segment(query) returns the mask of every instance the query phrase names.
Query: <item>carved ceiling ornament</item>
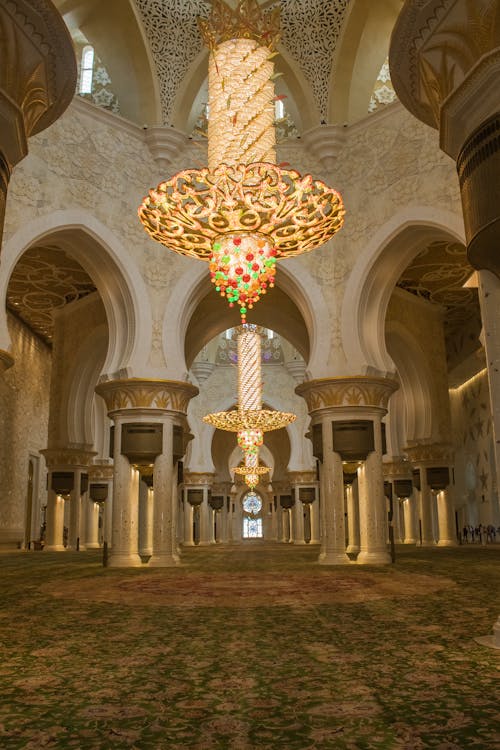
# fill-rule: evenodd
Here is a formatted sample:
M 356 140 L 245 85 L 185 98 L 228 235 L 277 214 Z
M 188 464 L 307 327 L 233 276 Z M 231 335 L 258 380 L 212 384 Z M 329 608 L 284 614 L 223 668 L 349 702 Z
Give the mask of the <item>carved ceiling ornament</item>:
M 350 0 L 299 0 L 281 0 L 281 43 L 291 54 L 302 70 L 310 85 L 322 119 L 328 120 L 328 104 L 333 57 L 339 39 Z
M 458 242 L 443 240 L 434 240 L 416 256 L 400 277 L 397 286 L 417 296 L 446 309 L 445 327 L 448 332 L 456 329 L 478 313 L 478 297 L 476 289 L 463 287 L 474 271 L 467 258 L 466 246 Z
M 332 61 L 350 0 L 276 0 L 276 2 L 265 3 L 265 10 L 270 12 L 279 5 L 281 21 L 281 42 L 302 70 L 310 85 L 322 118 L 327 119 Z M 206 18 L 210 12 L 210 0 L 135 0 L 153 54 L 160 83 L 160 93 L 164 124 L 171 124 L 175 99 L 181 83 L 191 64 L 204 47 L 197 21 L 197 17 Z
M 402 104 L 419 119 L 434 128 L 439 128 L 441 107 L 445 99 L 460 86 L 479 59 L 500 45 L 500 9 L 496 0 L 407 0 L 394 27 L 389 57 L 392 83 Z
M 116 380 L 99 383 L 96 387 L 96 392 L 104 398 L 109 413 L 121 410 L 136 409 L 156 409 L 186 414 L 190 399 L 199 394 L 198 388 L 186 382 L 166 380 L 158 380 L 132 379 Z
M 310 380 L 296 387 L 295 392 L 306 400 L 309 413 L 329 408 L 362 407 L 371 407 L 387 409 L 388 401 L 392 394 L 399 386 L 396 380 L 388 378 L 376 378 L 369 376 L 358 376 Z
M 49 0 L 8 0 L 0 4 L 0 38 L 9 41 L 2 46 L 3 55 L 0 70 L 0 90 L 12 107 L 10 125 L 18 131 L 9 134 L 10 138 L 4 139 L 9 145 L 7 157 L 12 167 L 27 153 L 24 139 L 41 131 L 57 120 L 72 100 L 76 88 L 77 68 L 71 38 L 60 14 Z
M 170 124 L 174 102 L 180 83 L 186 74 L 190 65 L 203 48 L 203 43 L 197 20 L 198 17 L 208 17 L 210 10 L 210 3 L 205 0 L 135 0 L 154 58 L 160 84 L 160 93 L 164 124 Z
M 35 246 L 25 252 L 16 265 L 10 278 L 7 293 L 7 307 L 48 344 L 52 341 L 54 330 L 53 312 L 96 291 L 94 283 L 78 262 L 69 256 L 65 251 L 53 246 Z

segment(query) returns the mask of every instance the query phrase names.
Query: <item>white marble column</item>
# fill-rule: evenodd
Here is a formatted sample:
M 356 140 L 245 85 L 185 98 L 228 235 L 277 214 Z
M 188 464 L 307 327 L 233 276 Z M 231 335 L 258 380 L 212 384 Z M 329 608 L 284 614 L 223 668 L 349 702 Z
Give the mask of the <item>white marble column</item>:
M 457 538 L 455 523 L 454 506 L 452 498 L 452 491 L 450 486 L 447 489 L 439 492 L 436 497 L 438 518 L 439 538 L 437 542 L 438 546 L 457 546 L 458 543 Z
M 435 546 L 435 542 L 432 519 L 432 496 L 431 489 L 427 481 L 427 476 L 426 467 L 418 467 L 420 474 L 420 482 L 421 482 L 419 502 L 419 516 L 421 532 L 421 546 Z
M 384 484 L 382 458 L 381 414 L 376 412 L 370 417 L 373 421 L 375 450 L 369 453 L 366 459 L 358 470 L 359 514 L 360 522 L 360 550 L 356 562 L 360 564 L 391 564 L 391 556 L 387 546 L 388 530 L 387 502 L 384 492 Z
M 322 420 L 323 460 L 320 470 L 321 493 L 323 512 L 322 519 L 323 523 L 320 555 L 319 562 L 324 565 L 338 565 L 351 564 L 346 552 L 345 531 L 344 491 L 342 463 L 341 455 L 333 451 L 332 422 L 332 415 L 324 416 Z
M 139 484 L 139 554 L 143 557 L 151 557 L 153 550 L 153 518 L 154 496 L 154 490 L 145 483 L 142 479 Z
M 189 503 L 188 498 L 188 489 L 184 487 L 183 491 L 184 507 L 184 537 L 183 546 L 194 546 L 193 519 L 193 506 Z
M 320 544 L 320 536 L 321 532 L 320 527 L 320 504 L 319 489 L 317 486 L 315 489 L 315 499 L 311 506 L 311 537 L 310 544 Z
M 404 537 L 402 528 L 401 509 L 400 501 L 398 497 L 395 493 L 393 488 L 393 516 L 392 523 L 394 531 L 394 542 L 397 544 L 401 544 Z
M 44 549 L 48 551 L 64 551 L 63 538 L 64 516 L 64 509 L 65 501 L 63 497 L 55 493 L 50 487 L 50 475 L 49 477 L 49 483 L 48 498 L 46 516 L 46 536 Z
M 111 480 L 108 484 L 108 495 L 104 504 L 103 527 L 103 540 L 107 545 L 109 549 L 111 549 L 112 541 L 112 526 L 113 504 L 113 481 Z
M 303 545 L 306 543 L 304 537 L 304 506 L 300 499 L 300 487 L 296 485 L 292 487 L 293 496 L 295 501 L 292 511 L 293 513 L 293 543 L 296 545 Z
M 97 549 L 100 547 L 99 540 L 99 504 L 87 496 L 83 498 L 83 506 L 85 510 L 86 519 L 85 530 L 86 528 L 85 547 L 88 549 Z
M 211 544 L 213 533 L 210 528 L 210 513 L 211 509 L 208 504 L 208 493 L 209 489 L 206 484 L 203 488 L 203 501 L 199 509 L 200 515 L 200 533 L 199 546 L 206 546 Z
M 403 501 L 404 523 L 405 529 L 404 544 L 417 544 L 417 539 L 416 514 L 415 509 L 416 502 L 415 497 L 416 489 L 414 489 L 412 495 Z
M 347 552 L 351 554 L 358 554 L 360 549 L 359 522 L 359 508 L 358 489 L 357 478 L 353 483 L 346 486 L 346 494 L 348 534 L 348 541 Z
M 138 526 L 139 516 L 139 471 L 131 466 L 127 457 L 121 453 L 121 437 L 122 425 L 135 419 L 129 413 L 115 414 L 114 465 L 112 527 L 112 546 L 109 554 L 108 563 L 109 567 L 140 567 L 142 563 L 139 553 L 139 530 Z
M 157 456 L 154 462 L 153 478 L 153 548 L 151 557 L 148 563 L 149 567 L 170 567 L 178 564 L 177 552 L 174 546 L 173 524 L 174 510 L 174 503 L 177 499 L 173 494 L 173 419 L 169 416 L 165 416 L 161 419 L 163 427 L 163 447 L 161 455 Z
M 68 549 L 75 551 L 79 549 L 83 551 L 85 547 L 84 543 L 85 535 L 84 529 L 85 517 L 82 506 L 81 483 L 82 472 L 81 468 L 74 467 L 74 486 L 69 498 L 69 510 Z

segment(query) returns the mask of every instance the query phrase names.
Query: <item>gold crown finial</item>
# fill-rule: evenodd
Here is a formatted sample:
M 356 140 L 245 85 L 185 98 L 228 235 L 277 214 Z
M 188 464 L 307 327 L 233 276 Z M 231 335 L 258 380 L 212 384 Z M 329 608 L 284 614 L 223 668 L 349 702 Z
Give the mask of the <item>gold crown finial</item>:
M 222 43 L 231 39 L 240 38 L 252 39 L 267 47 L 272 48 L 276 43 L 279 37 L 279 6 L 270 12 L 264 14 L 257 0 L 239 0 L 237 7 L 233 9 L 223 0 L 211 0 L 212 10 L 208 19 L 198 18 L 199 27 L 204 41 L 207 47 L 212 50 Z

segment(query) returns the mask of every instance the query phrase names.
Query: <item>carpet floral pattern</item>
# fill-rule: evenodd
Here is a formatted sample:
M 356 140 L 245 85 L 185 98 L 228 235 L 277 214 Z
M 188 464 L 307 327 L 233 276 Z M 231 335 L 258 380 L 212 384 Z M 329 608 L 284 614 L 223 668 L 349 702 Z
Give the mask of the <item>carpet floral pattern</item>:
M 192 549 L 182 554 L 183 565 L 173 569 L 103 569 L 98 552 L 64 553 L 31 552 L 1 555 L 0 644 L 0 749 L 48 748 L 162 750 L 330 750 L 500 748 L 500 652 L 477 644 L 474 637 L 489 634 L 500 611 L 500 545 L 431 550 L 399 547 L 396 564 L 381 568 L 356 566 L 329 568 L 316 566 L 317 549 L 255 543 L 240 547 Z

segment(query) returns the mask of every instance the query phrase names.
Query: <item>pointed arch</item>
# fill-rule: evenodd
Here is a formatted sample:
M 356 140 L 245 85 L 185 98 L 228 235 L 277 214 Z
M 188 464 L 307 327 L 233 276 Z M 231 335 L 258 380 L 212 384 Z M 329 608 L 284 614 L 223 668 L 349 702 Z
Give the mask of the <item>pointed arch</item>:
M 103 373 L 110 377 L 117 373 L 127 376 L 142 375 L 151 350 L 152 319 L 148 291 L 134 260 L 116 236 L 92 215 L 78 209 L 56 211 L 27 223 L 11 236 L 2 249 L 2 262 L 0 266 L 0 299 L 3 303 L 0 312 L 0 347 L 8 351 L 10 344 L 5 304 L 9 279 L 18 261 L 25 251 L 37 243 L 49 242 L 63 250 L 76 259 L 92 279 L 99 292 L 105 308 L 109 329 L 109 342 Z
M 466 243 L 462 215 L 425 206 L 415 206 L 404 209 L 396 214 L 375 233 L 356 262 L 345 289 L 342 310 L 342 341 L 350 371 L 361 374 L 379 374 L 385 376 L 394 372 L 395 366 L 387 350 L 385 339 L 385 323 L 388 303 L 394 288 L 403 271 L 416 256 L 433 240 L 444 239 Z

